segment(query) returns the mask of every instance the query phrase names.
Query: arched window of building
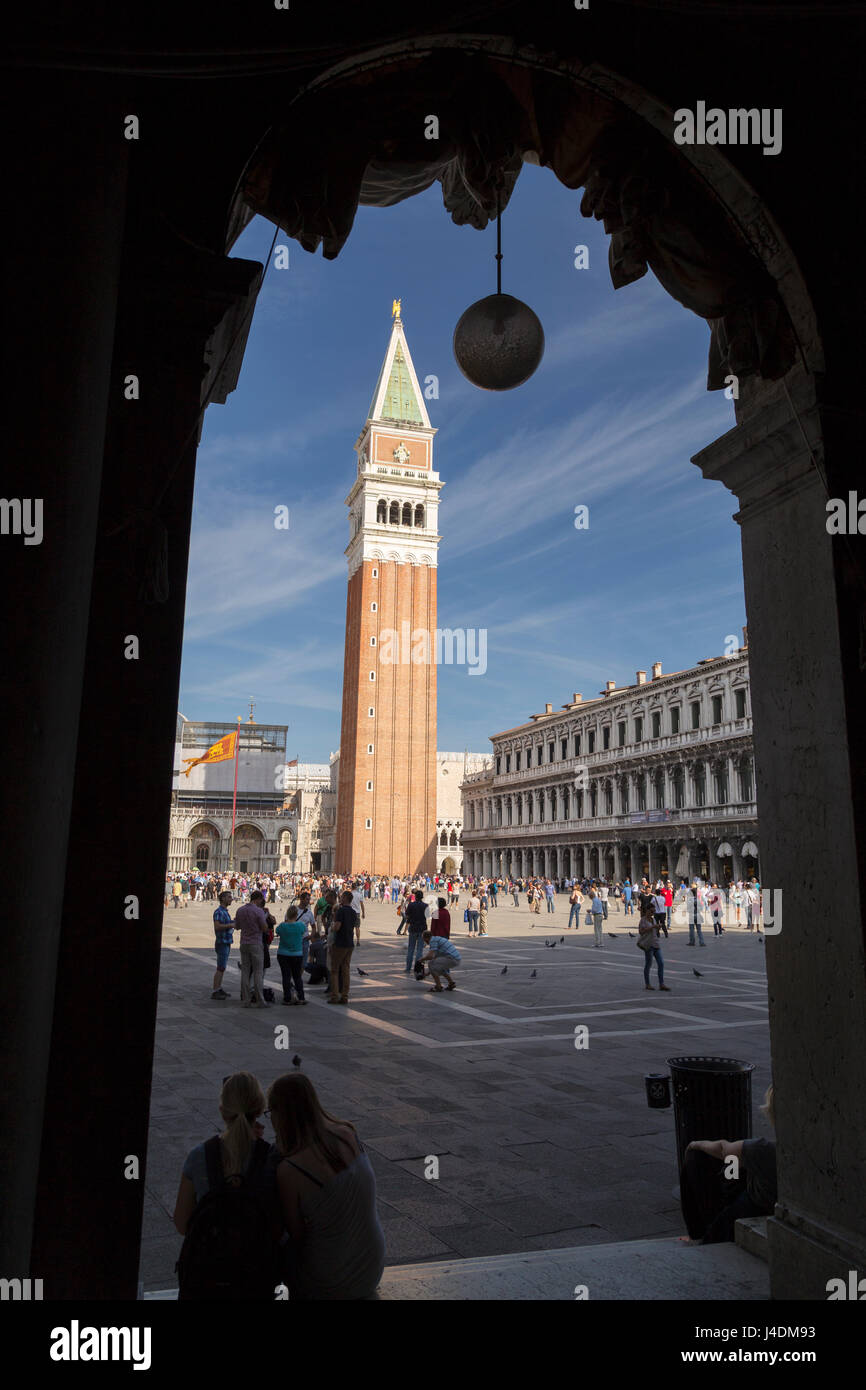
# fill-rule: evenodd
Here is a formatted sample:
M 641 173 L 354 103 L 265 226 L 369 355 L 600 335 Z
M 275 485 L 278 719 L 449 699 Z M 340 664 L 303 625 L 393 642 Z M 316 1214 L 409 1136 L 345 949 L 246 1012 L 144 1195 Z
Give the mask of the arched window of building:
M 447 846 L 448 842 L 447 832 L 443 829 L 440 836 L 440 846 Z
M 400 518 L 399 503 L 395 501 L 390 503 L 389 516 L 389 523 L 393 525 L 399 524 Z
M 387 523 L 387 505 L 385 499 L 380 499 L 377 503 L 377 516 L 376 514 L 377 523 Z
M 414 522 L 415 527 L 425 527 L 425 510 L 422 504 L 415 505 Z
M 412 506 L 409 502 L 403 504 L 402 511 L 402 525 L 412 526 Z
M 458 838 L 456 830 L 452 830 L 449 841 L 450 846 L 456 847 L 458 844 Z
M 613 789 L 611 781 L 607 781 L 605 784 L 605 812 L 608 816 L 613 814 Z

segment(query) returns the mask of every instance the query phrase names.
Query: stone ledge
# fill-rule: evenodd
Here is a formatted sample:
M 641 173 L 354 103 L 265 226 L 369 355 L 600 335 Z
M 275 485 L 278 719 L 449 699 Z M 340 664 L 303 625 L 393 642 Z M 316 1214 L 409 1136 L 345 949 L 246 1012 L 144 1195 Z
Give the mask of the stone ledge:
M 763 1217 L 739 1218 L 735 1224 L 735 1242 L 738 1247 L 766 1263 L 769 1259 L 767 1229 L 767 1218 Z
M 588 1300 L 695 1301 L 764 1301 L 770 1299 L 767 1265 L 733 1243 L 691 1247 L 674 1238 L 621 1242 L 496 1256 L 430 1262 L 388 1267 L 384 1273 L 377 1298 L 383 1301 L 575 1301 L 575 1290 L 585 1286 Z M 143 1294 L 144 1301 L 177 1299 L 176 1289 Z

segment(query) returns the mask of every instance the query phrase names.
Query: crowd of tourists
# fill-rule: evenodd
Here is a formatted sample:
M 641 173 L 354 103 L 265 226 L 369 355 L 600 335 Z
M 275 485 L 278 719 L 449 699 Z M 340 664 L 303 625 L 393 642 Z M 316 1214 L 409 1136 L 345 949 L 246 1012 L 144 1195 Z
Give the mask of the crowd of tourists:
M 703 928 L 710 925 L 719 937 L 733 924 L 761 933 L 762 895 L 756 878 L 725 886 L 698 880 L 676 884 L 669 878 L 633 880 L 525 878 L 478 878 L 454 875 L 376 876 L 217 873 L 191 872 L 166 876 L 165 901 L 177 908 L 195 900 L 219 901 L 213 914 L 216 958 L 211 998 L 221 1002 L 231 997 L 224 980 L 235 930 L 239 933 L 242 1006 L 268 1009 L 276 1002 L 273 989 L 265 984 L 264 975 L 271 966 L 270 949 L 275 943 L 285 1005 L 306 1005 L 305 985 L 324 984 L 330 1005 L 349 1004 L 352 953 L 360 946 L 366 901 L 393 904 L 397 918 L 396 934 L 407 936 L 405 973 L 433 980 L 432 991 L 457 988 L 451 972 L 462 963 L 460 953 L 452 941 L 452 914 L 464 899 L 463 922 L 468 939 L 488 936 L 491 916 L 509 897 L 515 909 L 524 901 L 531 916 L 556 914 L 558 898 L 566 897 L 568 917 L 564 930 L 579 929 L 582 921 L 593 928 L 595 949 L 604 949 L 604 925 L 611 911 L 636 918 L 636 942 L 644 952 L 644 984 L 650 990 L 651 965 L 656 965 L 659 989 L 666 991 L 661 940 L 669 935 L 674 919 L 688 926 L 690 946 L 704 947 Z M 279 904 L 282 921 L 268 909 Z M 229 910 L 238 903 L 234 919 Z

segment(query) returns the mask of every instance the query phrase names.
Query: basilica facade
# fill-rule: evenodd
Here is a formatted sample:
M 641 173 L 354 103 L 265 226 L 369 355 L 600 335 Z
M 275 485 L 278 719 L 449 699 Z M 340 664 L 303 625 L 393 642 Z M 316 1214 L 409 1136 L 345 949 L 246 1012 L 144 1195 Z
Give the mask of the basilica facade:
M 183 771 L 184 755 L 202 753 L 217 739 L 235 731 L 237 724 L 199 723 L 178 716 L 167 869 L 173 873 L 193 868 L 222 872 L 234 867 L 239 873 L 329 873 L 347 869 L 337 863 L 336 844 L 340 751 L 332 752 L 327 763 L 285 762 L 286 725 L 265 730 L 253 723 L 241 726 L 234 847 L 232 843 L 233 768 L 232 762 L 196 765 L 187 777 Z M 463 821 L 461 785 L 466 777 L 491 763 L 488 754 L 436 751 L 436 818 L 428 849 L 438 871 L 459 874 L 463 865 Z M 361 861 L 349 867 L 358 872 L 371 867 Z
M 732 655 L 704 659 L 691 669 L 664 676 L 660 662 L 636 673 L 635 684 L 618 688 L 612 680 L 599 696 L 585 701 L 578 692 L 555 713 L 551 704 L 524 724 L 492 736 L 493 754 L 489 767 L 469 775 L 463 782 L 465 873 L 476 876 L 607 877 L 615 879 L 665 874 L 691 879 L 697 876 L 722 884 L 759 873 L 759 846 L 755 787 L 747 637 Z

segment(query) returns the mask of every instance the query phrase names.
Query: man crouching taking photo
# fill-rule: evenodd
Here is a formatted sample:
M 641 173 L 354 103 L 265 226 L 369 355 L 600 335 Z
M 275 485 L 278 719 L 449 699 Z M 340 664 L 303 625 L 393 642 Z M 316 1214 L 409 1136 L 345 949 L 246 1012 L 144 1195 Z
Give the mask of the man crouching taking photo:
M 429 963 L 429 974 L 433 977 L 435 982 L 430 992 L 443 992 L 441 981 L 443 977 L 447 982 L 448 990 L 453 990 L 456 986 L 449 972 L 461 963 L 461 955 L 450 939 L 425 931 L 421 936 L 427 950 L 426 954 L 422 955 L 421 960 Z

